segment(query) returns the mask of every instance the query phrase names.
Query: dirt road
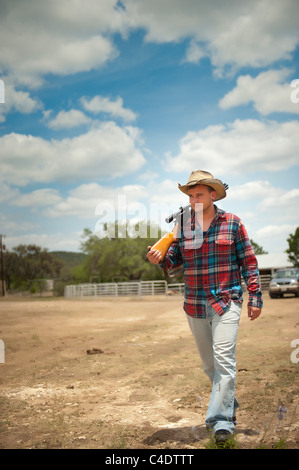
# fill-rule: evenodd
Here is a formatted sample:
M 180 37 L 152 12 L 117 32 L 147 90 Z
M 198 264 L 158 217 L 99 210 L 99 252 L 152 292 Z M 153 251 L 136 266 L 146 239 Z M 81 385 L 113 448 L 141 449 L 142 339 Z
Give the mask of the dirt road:
M 211 386 L 201 368 L 200 361 L 182 309 L 182 296 L 145 298 L 123 298 L 96 300 L 36 299 L 3 298 L 0 302 L 0 336 L 5 346 L 5 362 L 0 364 L 0 448 L 21 448 L 190 449 L 203 449 L 210 445 L 211 437 L 204 424 Z M 299 448 L 298 397 L 299 350 L 290 343 L 299 337 L 298 298 L 270 299 L 265 292 L 265 306 L 262 316 L 253 322 L 248 321 L 245 304 L 242 311 L 237 350 L 237 396 L 240 403 L 236 433 L 236 445 L 242 449 L 281 446 L 289 448 Z

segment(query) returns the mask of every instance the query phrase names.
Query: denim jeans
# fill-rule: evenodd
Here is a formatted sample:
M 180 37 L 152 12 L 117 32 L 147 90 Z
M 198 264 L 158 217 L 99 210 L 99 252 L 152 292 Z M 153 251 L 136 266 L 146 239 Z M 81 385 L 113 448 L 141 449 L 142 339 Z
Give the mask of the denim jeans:
M 214 434 L 218 429 L 224 429 L 233 433 L 235 427 L 233 420 L 238 403 L 235 397 L 236 367 L 235 354 L 238 329 L 242 305 L 232 300 L 230 307 L 223 315 L 219 316 L 208 302 L 206 304 L 206 318 L 194 318 L 187 315 L 188 322 L 201 358 L 203 369 L 208 376 L 212 384 L 212 389 L 206 417 L 206 425 L 208 429 L 212 429 Z

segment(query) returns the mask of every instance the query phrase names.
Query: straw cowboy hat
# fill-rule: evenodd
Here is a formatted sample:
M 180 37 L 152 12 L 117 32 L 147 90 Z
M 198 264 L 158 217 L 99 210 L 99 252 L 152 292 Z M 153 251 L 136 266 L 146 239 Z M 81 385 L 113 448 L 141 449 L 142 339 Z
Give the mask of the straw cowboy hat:
M 178 188 L 184 193 L 188 195 L 188 189 L 193 186 L 198 184 L 205 185 L 212 187 L 216 193 L 215 201 L 222 199 L 226 197 L 226 189 L 228 189 L 228 185 L 224 183 L 220 180 L 214 178 L 212 174 L 206 171 L 200 170 L 195 170 L 191 172 L 190 176 L 186 185 L 182 185 L 178 183 Z

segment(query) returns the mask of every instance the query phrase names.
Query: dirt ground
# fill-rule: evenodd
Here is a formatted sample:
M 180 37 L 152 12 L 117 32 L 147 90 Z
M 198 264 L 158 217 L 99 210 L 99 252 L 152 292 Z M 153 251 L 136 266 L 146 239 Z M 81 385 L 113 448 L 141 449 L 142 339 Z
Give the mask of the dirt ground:
M 55 449 L 200 449 L 211 448 L 213 441 L 204 424 L 211 386 L 201 368 L 199 357 L 182 308 L 183 298 L 179 295 L 141 298 L 118 298 L 98 300 L 89 300 L 5 298 L 0 300 L 0 337 L 5 347 L 5 358 L 0 365 L 0 449 L 30 448 Z M 299 438 L 298 404 L 299 336 L 298 298 L 271 299 L 265 292 L 263 315 L 252 323 L 247 317 L 245 296 L 239 331 L 237 351 L 237 397 L 240 403 L 235 436 L 235 448 L 245 449 L 268 448 L 298 448 Z

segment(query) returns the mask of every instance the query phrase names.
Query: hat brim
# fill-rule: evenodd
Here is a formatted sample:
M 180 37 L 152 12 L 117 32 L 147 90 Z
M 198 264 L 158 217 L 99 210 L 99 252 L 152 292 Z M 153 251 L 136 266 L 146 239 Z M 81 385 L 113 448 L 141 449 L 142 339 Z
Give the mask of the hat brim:
M 196 185 L 204 185 L 212 187 L 215 190 L 216 194 L 215 201 L 221 200 L 222 199 L 226 197 L 226 191 L 222 182 L 219 180 L 212 178 L 214 179 L 202 180 L 201 180 L 184 185 L 182 185 L 178 183 L 178 187 L 184 194 L 189 195 L 188 190 L 192 187 Z

